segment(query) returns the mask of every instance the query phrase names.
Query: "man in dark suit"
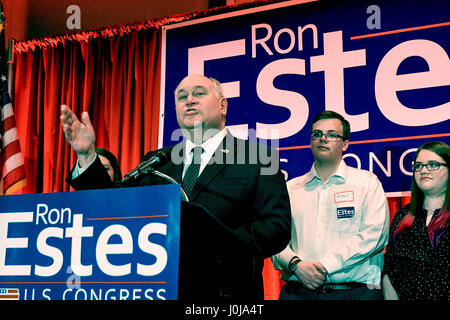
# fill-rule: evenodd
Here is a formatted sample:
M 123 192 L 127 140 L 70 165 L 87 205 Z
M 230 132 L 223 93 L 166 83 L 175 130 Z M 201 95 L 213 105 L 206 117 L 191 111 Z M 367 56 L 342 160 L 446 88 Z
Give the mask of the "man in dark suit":
M 277 152 L 267 147 L 233 137 L 224 126 L 228 105 L 220 85 L 216 80 L 199 75 L 190 75 L 182 80 L 175 91 L 175 97 L 177 120 L 185 138 L 184 142 L 146 154 L 144 161 L 161 151 L 170 157 L 170 161 L 157 169 L 182 184 L 191 202 L 209 211 L 225 228 L 225 232 L 213 230 L 200 222 L 195 230 L 200 236 L 205 235 L 201 251 L 183 261 L 190 261 L 180 268 L 180 299 L 220 300 L 241 299 L 263 299 L 262 271 L 264 259 L 284 249 L 289 242 L 291 225 L 289 200 L 285 182 L 280 170 Z M 94 146 L 95 135 L 87 113 L 83 113 L 80 122 L 67 106 L 61 106 L 61 121 L 66 138 L 78 155 L 78 161 L 67 181 L 76 189 L 105 188 L 124 185 L 111 183 L 96 154 Z M 131 180 L 128 185 L 136 186 L 168 183 L 162 179 L 150 173 Z M 191 173 L 196 170 L 195 178 L 191 178 Z

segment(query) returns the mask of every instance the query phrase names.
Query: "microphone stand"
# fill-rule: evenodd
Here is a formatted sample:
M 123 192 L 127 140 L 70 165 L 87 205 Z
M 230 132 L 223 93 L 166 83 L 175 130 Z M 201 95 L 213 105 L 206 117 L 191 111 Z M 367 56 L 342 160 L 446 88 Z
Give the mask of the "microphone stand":
M 167 181 L 168 181 L 172 184 L 179 184 L 176 180 L 169 176 L 155 169 L 150 166 L 147 166 L 149 167 L 142 169 L 144 170 L 140 169 L 136 175 L 132 176 L 127 176 L 120 182 L 123 183 L 128 183 L 128 181 L 132 178 L 136 179 L 138 177 L 137 176 L 149 174 L 154 174 L 162 178 Z M 186 193 L 180 185 L 181 193 L 181 197 L 183 201 L 189 202 L 189 199 Z
M 169 176 L 155 169 L 151 168 L 146 172 L 152 173 L 172 183 L 173 184 L 178 184 L 178 182 L 176 180 Z M 181 186 L 180 184 L 181 194 L 182 200 L 189 202 L 188 196 L 187 195 Z

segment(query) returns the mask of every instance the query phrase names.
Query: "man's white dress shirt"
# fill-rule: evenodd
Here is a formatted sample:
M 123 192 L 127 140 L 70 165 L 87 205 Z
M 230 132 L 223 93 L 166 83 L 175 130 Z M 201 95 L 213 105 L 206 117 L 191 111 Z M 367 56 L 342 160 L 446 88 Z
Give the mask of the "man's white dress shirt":
M 201 164 L 199 172 L 199 177 L 203 170 L 209 162 L 213 156 L 218 147 L 225 137 L 227 133 L 227 129 L 223 128 L 222 130 L 218 131 L 215 135 L 211 137 L 201 145 L 196 145 L 190 140 L 186 139 L 186 143 L 184 159 L 183 161 L 184 165 L 182 176 L 183 178 L 187 168 L 192 161 L 193 155 L 191 151 L 195 147 L 200 146 L 203 148 L 203 152 L 201 156 Z M 97 153 L 95 157 L 89 164 L 82 168 L 79 167 L 78 159 L 72 173 L 72 179 L 76 178 L 83 173 L 86 169 L 90 167 L 97 157 Z
M 203 148 L 203 152 L 201 156 L 201 163 L 199 173 L 199 177 L 202 172 L 213 156 L 215 152 L 225 137 L 228 129 L 224 128 L 211 137 L 200 145 L 196 145 L 190 140 L 186 139 L 186 145 L 184 163 L 184 167 L 182 176 L 183 178 L 189 164 L 191 164 L 193 156 L 192 149 L 195 147 L 200 146 Z
M 295 178 L 287 182 L 290 199 L 292 214 L 292 238 L 285 250 L 273 257 L 275 268 L 284 270 L 282 280 L 298 280 L 295 275 L 289 276 L 286 271 L 290 260 L 293 256 L 297 256 L 304 261 L 318 261 L 325 267 L 329 274 L 326 283 L 358 282 L 373 285 L 379 285 L 383 264 L 384 248 L 388 241 L 389 223 L 389 211 L 386 198 L 381 184 L 375 175 L 367 171 L 349 167 L 342 159 L 335 174 L 330 177 L 327 183 L 323 183 L 313 165 L 309 173 Z

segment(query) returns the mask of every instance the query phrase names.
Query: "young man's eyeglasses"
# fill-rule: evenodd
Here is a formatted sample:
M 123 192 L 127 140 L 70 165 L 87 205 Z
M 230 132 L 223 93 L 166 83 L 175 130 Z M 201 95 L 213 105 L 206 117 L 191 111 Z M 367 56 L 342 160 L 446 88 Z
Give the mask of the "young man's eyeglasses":
M 320 130 L 313 130 L 310 135 L 312 140 L 318 140 L 320 139 L 325 135 L 327 141 L 328 141 L 332 142 L 337 141 L 338 138 L 342 138 L 344 141 L 344 137 L 340 135 L 335 132 L 332 132 L 332 131 L 324 133 Z
M 431 161 L 425 164 L 424 163 L 418 162 L 412 164 L 412 171 L 417 172 L 418 172 L 422 171 L 423 167 L 426 167 L 428 171 L 437 171 L 442 166 L 447 166 L 447 164 L 434 161 Z

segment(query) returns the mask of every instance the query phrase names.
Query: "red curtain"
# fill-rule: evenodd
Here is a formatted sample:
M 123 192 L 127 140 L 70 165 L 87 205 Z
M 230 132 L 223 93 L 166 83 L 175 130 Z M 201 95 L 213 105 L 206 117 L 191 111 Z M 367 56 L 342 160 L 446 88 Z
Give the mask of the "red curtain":
M 63 181 L 77 158 L 66 142 L 60 124 L 60 105 L 64 103 L 73 109 L 78 116 L 84 111 L 88 111 L 96 133 L 96 146 L 111 150 L 119 159 L 122 172 L 126 173 L 136 166 L 146 151 L 157 149 L 158 136 L 160 79 L 160 54 L 161 26 L 167 24 L 278 1 L 264 1 L 232 7 L 221 8 L 152 20 L 141 23 L 127 24 L 39 39 L 19 42 L 14 46 L 14 64 L 12 96 L 14 103 L 18 132 L 25 163 L 27 183 L 22 193 L 56 192 L 69 191 L 69 186 Z M 279 272 L 274 269 L 270 259 L 266 259 L 263 273 L 266 300 L 277 299 L 283 283 L 279 279 Z M 391 214 L 391 218 L 398 208 L 410 199 L 407 198 L 388 198 Z
M 76 160 L 76 156 L 65 141 L 59 120 L 61 104 L 66 104 L 74 110 L 78 116 L 84 111 L 88 111 L 96 132 L 96 146 L 111 150 L 118 158 L 123 172 L 128 172 L 139 163 L 144 153 L 157 147 L 159 106 L 160 50 L 160 31 L 156 27 L 138 32 L 130 32 L 109 37 L 84 35 L 75 41 L 59 40 L 56 45 L 36 46 L 30 51 L 16 44 L 13 95 L 19 136 L 24 154 L 27 179 L 26 193 L 67 191 L 69 188 L 64 179 Z

